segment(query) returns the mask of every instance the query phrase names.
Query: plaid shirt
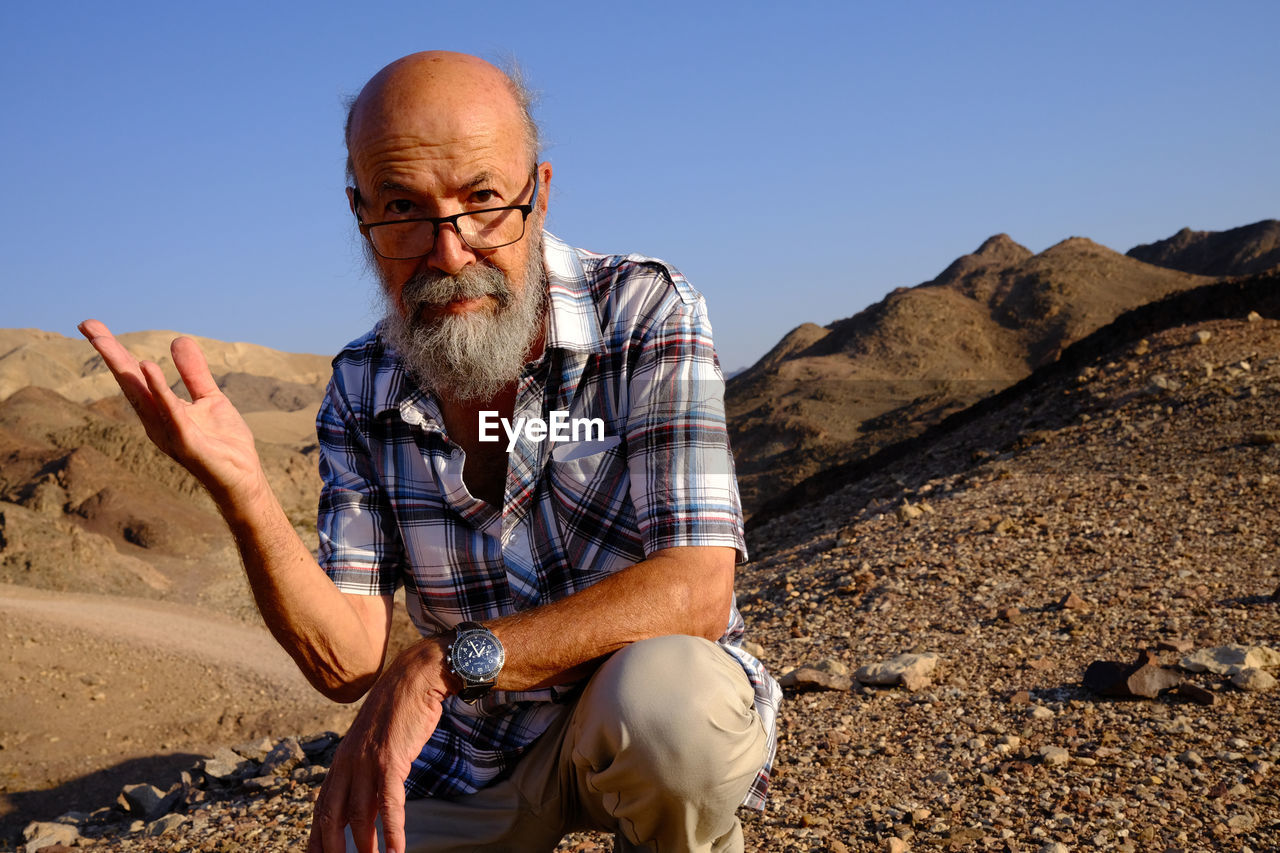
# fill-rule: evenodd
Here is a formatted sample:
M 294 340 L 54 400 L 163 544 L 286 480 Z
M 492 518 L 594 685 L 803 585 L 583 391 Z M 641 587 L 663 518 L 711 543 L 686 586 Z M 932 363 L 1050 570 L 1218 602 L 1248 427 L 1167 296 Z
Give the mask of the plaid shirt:
M 384 346 L 375 330 L 346 347 L 334 360 L 334 374 L 317 420 L 324 486 L 319 511 L 320 564 L 341 591 L 389 597 L 403 583 L 409 614 L 424 636 L 449 630 L 462 620 L 486 621 L 563 598 L 662 549 L 677 546 L 731 546 L 746 560 L 741 511 L 724 419 L 723 386 L 702 298 L 675 268 L 642 256 L 602 256 L 572 248 L 547 233 L 544 245 L 550 307 L 545 352 L 519 378 L 514 416 L 552 421 L 552 411 L 603 422 L 604 428 L 570 441 L 532 440 L 522 432 L 510 452 L 502 508 L 471 496 L 462 479 L 463 451 L 448 440 L 436 398 L 412 382 L 394 353 Z M 505 773 L 566 708 L 571 687 L 520 692 L 495 691 L 474 706 L 450 696 L 438 726 L 405 780 L 409 797 L 471 793 Z M 760 663 L 740 648 L 744 620 L 733 606 L 720 644 L 742 665 L 756 692 L 755 704 L 770 735 L 768 758 L 744 804 L 762 809 L 775 747 L 779 688 Z M 509 439 L 497 429 L 504 450 Z

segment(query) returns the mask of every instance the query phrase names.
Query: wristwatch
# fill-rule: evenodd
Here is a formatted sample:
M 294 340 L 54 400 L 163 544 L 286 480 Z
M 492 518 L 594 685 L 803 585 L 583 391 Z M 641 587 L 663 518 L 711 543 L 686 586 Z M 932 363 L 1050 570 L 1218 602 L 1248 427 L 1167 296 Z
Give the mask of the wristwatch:
M 479 623 L 467 621 L 457 624 L 455 638 L 448 648 L 448 660 L 451 671 L 463 681 L 463 688 L 458 695 L 465 701 L 473 704 L 492 690 L 505 661 L 505 650 L 496 635 Z

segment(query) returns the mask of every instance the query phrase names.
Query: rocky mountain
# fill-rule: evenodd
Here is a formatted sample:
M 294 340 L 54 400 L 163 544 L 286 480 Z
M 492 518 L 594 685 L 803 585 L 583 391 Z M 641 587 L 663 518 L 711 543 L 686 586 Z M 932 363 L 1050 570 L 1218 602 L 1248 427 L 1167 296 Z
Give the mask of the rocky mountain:
M 1280 220 L 1271 219 L 1220 232 L 1194 231 L 1186 227 L 1170 238 L 1152 243 L 1137 246 L 1125 253 L 1130 257 L 1152 264 L 1199 275 L 1220 276 L 1235 276 L 1256 274 L 1280 267 Z
M 900 288 L 858 314 L 823 327 L 808 323 L 792 331 L 755 365 L 728 382 L 726 402 L 739 479 L 748 514 L 760 507 L 766 491 L 772 495 L 827 467 L 858 459 L 923 429 L 1028 375 L 1032 370 L 1055 359 L 1064 348 L 1133 307 L 1211 279 L 1154 266 L 1076 236 L 1035 255 L 1002 233 L 987 240 L 974 253 L 961 257 L 931 281 L 909 288 Z

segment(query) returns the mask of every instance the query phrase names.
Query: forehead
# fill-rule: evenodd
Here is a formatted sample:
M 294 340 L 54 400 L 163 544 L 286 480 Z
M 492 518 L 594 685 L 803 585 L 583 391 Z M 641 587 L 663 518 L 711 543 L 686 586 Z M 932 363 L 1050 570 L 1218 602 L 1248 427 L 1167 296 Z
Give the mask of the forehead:
M 528 170 L 530 158 L 518 109 L 507 92 L 481 89 L 455 90 L 442 97 L 431 97 L 431 87 L 390 88 L 355 109 L 349 142 L 352 161 L 358 183 L 370 193 L 385 185 L 410 186 L 433 192 L 448 193 L 484 174 L 509 181 L 517 180 Z

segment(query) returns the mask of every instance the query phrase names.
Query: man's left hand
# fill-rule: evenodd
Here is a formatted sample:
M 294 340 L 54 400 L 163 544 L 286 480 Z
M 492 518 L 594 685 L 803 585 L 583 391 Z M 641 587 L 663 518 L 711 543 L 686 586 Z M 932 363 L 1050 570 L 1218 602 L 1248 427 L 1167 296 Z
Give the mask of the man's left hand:
M 358 853 L 378 853 L 375 819 L 381 818 L 386 852 L 403 853 L 406 845 L 404 826 L 404 783 L 413 762 L 438 725 L 447 691 L 444 677 L 447 642 L 440 638 L 429 638 L 405 650 L 386 668 L 368 694 L 361 709 L 342 742 L 317 799 L 307 853 L 346 853 L 345 828 L 349 824 Z

